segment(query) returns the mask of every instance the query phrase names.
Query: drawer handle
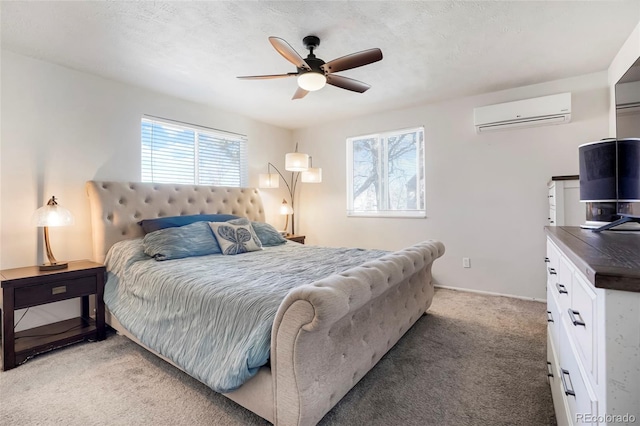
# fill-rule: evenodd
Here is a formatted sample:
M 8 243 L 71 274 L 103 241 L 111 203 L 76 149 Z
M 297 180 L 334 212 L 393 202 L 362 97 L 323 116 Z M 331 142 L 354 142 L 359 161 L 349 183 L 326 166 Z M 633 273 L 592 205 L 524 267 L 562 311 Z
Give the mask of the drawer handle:
M 552 198 L 553 198 L 553 195 L 550 195 L 547 197 Z
M 52 295 L 61 294 L 66 293 L 67 289 L 66 290 L 66 286 L 60 286 L 58 287 L 53 287 L 52 290 Z
M 556 287 L 559 294 L 567 294 L 568 296 L 568 291 L 567 291 L 565 286 L 564 284 L 556 283 Z
M 549 311 L 547 311 L 547 322 L 553 323 L 554 321 L 552 315 L 553 314 Z
M 547 361 L 547 366 L 548 372 L 547 377 L 554 377 L 552 370 L 552 363 Z
M 552 220 L 550 220 L 550 223 L 556 223 Z
M 546 263 L 550 263 L 550 259 L 547 257 L 545 257 L 544 262 Z
M 566 395 L 576 396 L 570 377 L 570 372 L 564 369 L 561 369 L 561 380 L 565 394 Z M 568 388 L 567 384 L 567 380 L 568 380 L 571 385 L 571 388 Z M 567 378 L 566 380 L 565 378 L 566 376 Z
M 568 312 L 571 320 L 574 326 L 582 326 L 586 327 L 586 325 L 581 316 L 579 312 L 568 308 Z M 580 318 L 578 320 L 576 316 Z
M 549 274 L 552 275 L 557 275 L 557 273 L 555 269 L 550 267 L 548 269 Z

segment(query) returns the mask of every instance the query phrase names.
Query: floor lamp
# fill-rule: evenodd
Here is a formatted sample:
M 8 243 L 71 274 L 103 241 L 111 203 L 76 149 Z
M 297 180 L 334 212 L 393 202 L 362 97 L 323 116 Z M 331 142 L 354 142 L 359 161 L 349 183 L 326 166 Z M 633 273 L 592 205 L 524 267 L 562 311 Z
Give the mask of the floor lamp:
M 280 177 L 285 184 L 290 198 L 290 207 L 284 199 L 281 208 L 281 214 L 286 214 L 288 223 L 288 216 L 291 215 L 291 234 L 295 234 L 295 209 L 294 205 L 295 201 L 295 195 L 298 182 L 309 183 L 318 183 L 322 182 L 322 168 L 317 168 L 312 166 L 312 158 L 307 154 L 297 152 L 297 143 L 295 152 L 285 154 L 285 170 L 291 172 L 291 176 L 289 182 L 284 176 L 277 167 L 270 162 L 268 164 L 268 174 L 259 174 L 259 188 L 279 188 Z M 285 232 L 288 225 L 285 223 Z M 277 173 L 271 173 L 273 169 Z

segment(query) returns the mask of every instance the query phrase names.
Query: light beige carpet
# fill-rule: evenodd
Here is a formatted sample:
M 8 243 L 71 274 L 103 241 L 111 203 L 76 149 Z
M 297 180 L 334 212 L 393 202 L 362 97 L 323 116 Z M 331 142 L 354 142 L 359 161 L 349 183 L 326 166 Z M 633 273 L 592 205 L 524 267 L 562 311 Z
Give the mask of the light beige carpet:
M 370 373 L 364 377 L 322 421 L 321 425 L 554 425 L 555 421 L 550 392 L 546 379 L 546 309 L 543 303 L 438 289 L 432 307 Z M 37 357 L 17 368 L 0 374 L 0 425 L 262 425 L 268 423 L 220 395 L 121 336 L 111 334 L 104 342 L 78 344 Z

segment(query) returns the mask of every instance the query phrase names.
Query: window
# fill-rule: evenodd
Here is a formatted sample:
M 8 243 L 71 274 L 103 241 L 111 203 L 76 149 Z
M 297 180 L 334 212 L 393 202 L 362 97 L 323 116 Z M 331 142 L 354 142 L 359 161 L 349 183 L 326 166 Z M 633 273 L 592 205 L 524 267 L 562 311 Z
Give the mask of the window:
M 248 185 L 248 167 L 247 140 L 244 136 L 186 124 L 162 121 L 143 118 L 141 122 L 141 145 L 142 149 L 141 178 L 143 182 L 173 183 L 243 187 Z
M 425 217 L 424 142 L 424 127 L 400 130 L 377 134 L 347 138 L 347 174 L 348 184 L 347 215 L 352 216 L 403 217 Z

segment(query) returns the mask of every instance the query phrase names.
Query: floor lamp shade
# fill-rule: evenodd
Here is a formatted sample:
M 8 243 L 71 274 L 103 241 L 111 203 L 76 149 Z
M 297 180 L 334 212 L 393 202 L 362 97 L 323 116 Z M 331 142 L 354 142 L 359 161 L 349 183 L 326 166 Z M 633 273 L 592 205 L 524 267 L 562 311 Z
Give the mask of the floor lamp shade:
M 259 174 L 259 187 L 262 188 L 279 188 L 279 174 L 275 173 L 268 173 L 266 174 Z
M 291 153 L 287 153 L 285 156 L 285 169 L 288 171 L 300 172 L 308 170 L 309 166 L 309 155 L 304 153 L 295 152 Z
M 303 171 L 301 174 L 301 181 L 305 183 L 318 183 L 322 182 L 322 169 L 320 168 L 310 167 L 307 171 Z

